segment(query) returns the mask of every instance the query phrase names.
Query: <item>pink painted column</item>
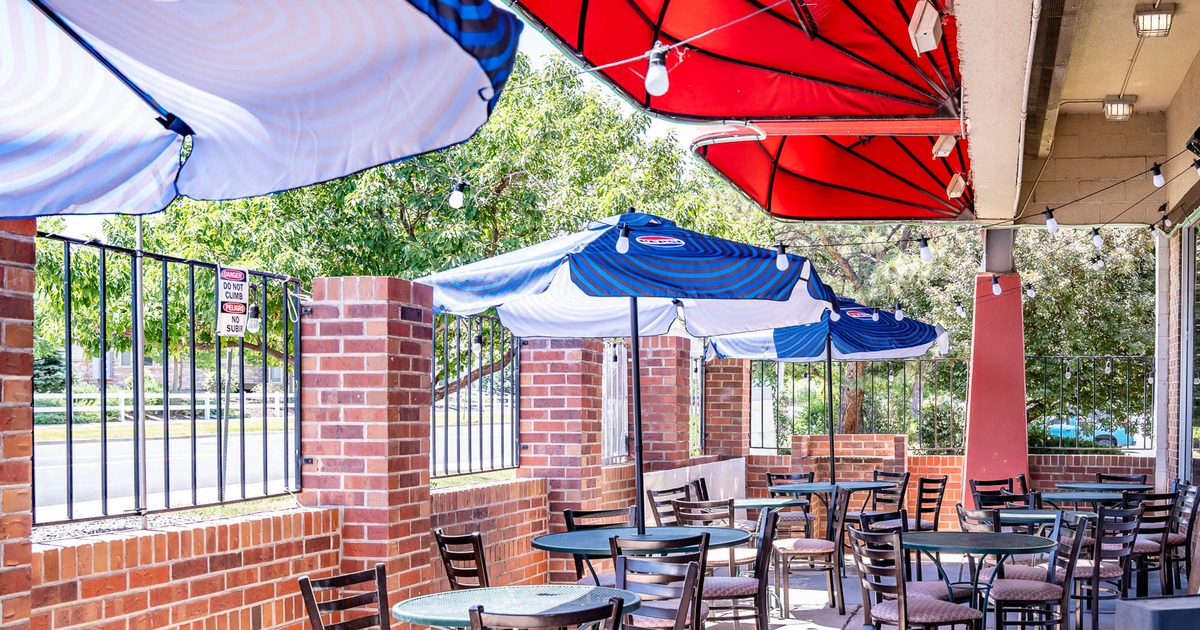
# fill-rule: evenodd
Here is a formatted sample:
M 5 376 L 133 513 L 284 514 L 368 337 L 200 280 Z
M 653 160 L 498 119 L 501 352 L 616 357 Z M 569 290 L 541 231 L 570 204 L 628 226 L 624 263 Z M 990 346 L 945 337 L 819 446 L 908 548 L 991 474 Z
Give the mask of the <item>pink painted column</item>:
M 1028 455 L 1022 296 L 1020 275 L 1014 273 L 998 274 L 1002 292 L 999 296 L 993 294 L 991 273 L 977 275 L 976 280 L 966 428 L 965 432 L 964 495 L 970 492 L 966 480 L 1005 478 L 1028 472 Z

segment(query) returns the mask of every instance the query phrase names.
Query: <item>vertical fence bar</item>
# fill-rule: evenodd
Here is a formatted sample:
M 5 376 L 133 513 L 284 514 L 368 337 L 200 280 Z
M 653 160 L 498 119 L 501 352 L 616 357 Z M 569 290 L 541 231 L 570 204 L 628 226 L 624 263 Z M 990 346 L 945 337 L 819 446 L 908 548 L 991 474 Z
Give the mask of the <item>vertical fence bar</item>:
M 108 420 L 107 397 L 108 365 L 107 324 L 107 288 L 106 249 L 99 247 L 99 280 L 98 284 L 99 294 L 99 338 L 100 372 L 99 386 L 100 394 L 100 428 L 101 434 L 100 445 L 101 461 L 100 459 L 101 513 L 105 516 L 109 516 L 108 493 Z
M 163 489 L 164 503 L 166 508 L 171 508 L 170 457 L 170 421 L 169 394 L 170 390 L 169 365 L 169 337 L 168 329 L 169 307 L 168 264 L 164 258 L 161 262 L 161 272 L 160 285 L 162 313 L 161 320 L 161 364 L 162 408 L 163 412 L 162 423 L 163 430 L 162 439 L 164 479 Z
M 74 519 L 74 451 L 73 428 L 74 422 L 73 389 L 73 367 L 72 302 L 71 244 L 64 241 L 63 246 L 64 349 L 65 369 L 64 379 L 65 407 L 66 490 L 67 514 L 68 519 Z
M 245 367 L 245 336 L 238 338 L 238 379 L 239 409 L 239 465 L 240 477 L 239 486 L 241 498 L 246 498 L 247 477 L 246 456 L 246 423 L 245 396 L 246 392 Z
M 466 375 L 467 423 L 466 435 L 468 452 L 468 461 L 467 470 L 473 472 L 475 468 L 474 446 L 475 440 L 471 439 L 472 425 L 475 418 L 475 409 L 473 404 L 472 385 L 474 370 L 474 363 L 476 359 L 475 328 L 475 318 L 467 318 L 467 331 L 469 342 L 467 349 Z M 464 438 L 461 431 L 458 439 Z M 462 470 L 461 461 L 458 468 Z M 462 373 L 460 368 L 460 382 Z M 482 431 L 479 436 L 482 438 Z M 463 388 L 460 384 L 459 389 Z
M 293 297 L 296 316 L 292 322 L 292 352 L 291 359 L 293 363 L 292 370 L 296 382 L 293 405 L 294 419 L 294 456 L 291 458 L 295 466 L 295 473 L 294 477 L 295 489 L 301 489 L 301 465 L 302 461 L 301 440 L 301 411 L 302 399 L 300 393 L 303 388 L 301 366 L 302 347 L 301 326 L 301 310 L 300 299 L 298 295 Z
M 197 395 L 196 340 L 195 287 L 195 265 L 188 263 L 188 285 L 189 289 L 188 310 L 189 342 L 189 362 L 191 397 L 190 412 L 190 449 L 191 499 L 192 505 L 198 505 L 197 452 L 197 408 L 196 399 Z
M 282 284 L 283 295 L 281 300 L 282 310 L 281 321 L 282 325 L 281 338 L 282 356 L 281 360 L 282 386 L 282 430 L 281 437 L 282 457 L 285 489 L 291 489 L 290 478 L 291 459 L 288 455 L 289 429 L 289 417 L 290 403 L 289 396 L 290 384 L 289 363 L 290 341 L 289 328 L 293 305 L 291 298 L 291 288 L 289 282 L 285 280 Z
M 131 281 L 133 288 L 131 292 L 132 340 L 133 404 L 134 408 L 133 429 L 134 495 L 135 511 L 142 515 L 147 507 L 142 499 L 146 480 L 144 475 L 145 463 L 142 457 L 143 453 L 142 446 L 144 438 L 144 426 L 141 413 L 144 409 L 143 379 L 144 363 L 143 332 L 141 317 L 141 270 L 142 260 L 139 249 L 131 257 Z
M 226 487 L 225 446 L 227 439 L 227 428 L 224 421 L 222 391 L 224 387 L 222 369 L 223 342 L 216 324 L 220 306 L 219 283 L 219 272 L 214 272 L 214 308 L 212 317 L 213 327 L 214 357 L 214 371 L 215 379 L 214 397 L 216 417 L 216 438 L 214 446 L 216 453 L 217 484 L 218 502 L 224 502 Z
M 262 366 L 261 383 L 260 387 L 261 391 L 262 429 L 262 490 L 264 495 L 269 494 L 268 481 L 269 474 L 268 465 L 268 438 L 269 434 L 268 425 L 268 401 L 269 383 L 267 349 L 268 327 L 268 278 L 263 275 L 262 280 L 260 314 L 260 343 Z

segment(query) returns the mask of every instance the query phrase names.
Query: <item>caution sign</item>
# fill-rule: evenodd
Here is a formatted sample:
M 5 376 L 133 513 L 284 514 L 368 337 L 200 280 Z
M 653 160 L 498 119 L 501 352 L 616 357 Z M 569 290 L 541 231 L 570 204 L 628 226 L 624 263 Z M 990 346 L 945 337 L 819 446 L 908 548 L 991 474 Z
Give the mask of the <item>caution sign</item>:
M 244 269 L 218 266 L 216 284 L 216 290 L 218 307 L 217 322 L 217 332 L 218 336 L 244 337 L 248 315 L 249 290 L 248 281 L 248 271 Z

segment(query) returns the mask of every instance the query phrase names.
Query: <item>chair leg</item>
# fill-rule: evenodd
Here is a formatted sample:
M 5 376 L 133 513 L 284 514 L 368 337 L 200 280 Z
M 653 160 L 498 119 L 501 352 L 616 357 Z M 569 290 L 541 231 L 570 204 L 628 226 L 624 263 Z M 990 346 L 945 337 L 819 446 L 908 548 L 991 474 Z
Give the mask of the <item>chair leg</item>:
M 1099 595 L 1101 583 L 1099 567 L 1096 567 L 1093 572 L 1092 585 L 1091 591 L 1089 595 L 1090 601 L 1092 626 L 1092 630 L 1099 630 Z
M 839 615 L 845 616 L 845 605 L 844 594 L 842 588 L 842 582 L 835 564 L 834 569 L 830 574 L 833 581 L 835 600 L 836 598 Z

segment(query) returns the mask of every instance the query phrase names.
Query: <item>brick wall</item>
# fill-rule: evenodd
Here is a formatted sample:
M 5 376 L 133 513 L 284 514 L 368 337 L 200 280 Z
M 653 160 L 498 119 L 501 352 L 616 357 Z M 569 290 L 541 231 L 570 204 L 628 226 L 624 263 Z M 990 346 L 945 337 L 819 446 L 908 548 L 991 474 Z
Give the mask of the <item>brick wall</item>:
M 958 523 L 955 505 L 963 501 L 964 486 L 962 478 L 963 456 L 927 455 L 908 455 L 906 459 L 907 469 L 910 473 L 910 481 L 906 501 L 910 516 L 915 517 L 916 513 L 918 481 L 921 477 L 948 477 L 938 524 L 940 530 L 958 530 Z
M 308 627 L 297 581 L 298 575 L 327 576 L 339 569 L 340 525 L 338 510 L 309 509 L 237 518 L 148 531 L 135 531 L 36 545 L 33 556 L 32 627 L 41 629 L 90 628 L 121 630 L 128 628 L 171 628 L 200 630 L 210 628 L 283 628 L 298 630 Z
M 609 465 L 602 467 L 602 493 L 600 505 L 597 509 L 614 509 L 633 504 L 635 497 L 634 464 L 631 462 L 619 464 Z
M 750 451 L 749 443 L 751 410 L 750 405 L 750 360 L 725 359 L 708 363 L 705 367 L 705 450 L 706 454 L 730 457 L 746 457 Z
M 32 582 L 30 534 L 32 523 L 32 406 L 32 377 L 34 254 L 35 221 L 31 220 L 0 222 L 0 629 L 28 628 L 30 608 L 29 590 Z
M 431 493 L 431 525 L 453 535 L 478 531 L 482 532 L 490 579 L 493 586 L 517 584 L 540 584 L 548 580 L 548 553 L 533 548 L 530 542 L 533 537 L 548 533 L 548 516 L 547 484 L 545 479 L 520 479 L 511 481 L 435 490 Z M 436 591 L 445 585 L 444 574 L 439 563 L 434 587 Z
M 1029 456 L 1030 484 L 1033 490 L 1052 491 L 1056 483 L 1075 482 L 1095 482 L 1097 473 L 1101 472 L 1115 474 L 1146 474 L 1149 483 L 1153 483 L 1155 463 L 1155 458 L 1151 456 L 1107 455 L 1049 455 L 1035 454 Z
M 668 470 L 688 465 L 690 445 L 690 339 L 667 335 L 641 339 L 641 398 L 643 413 L 644 462 L 647 470 Z

